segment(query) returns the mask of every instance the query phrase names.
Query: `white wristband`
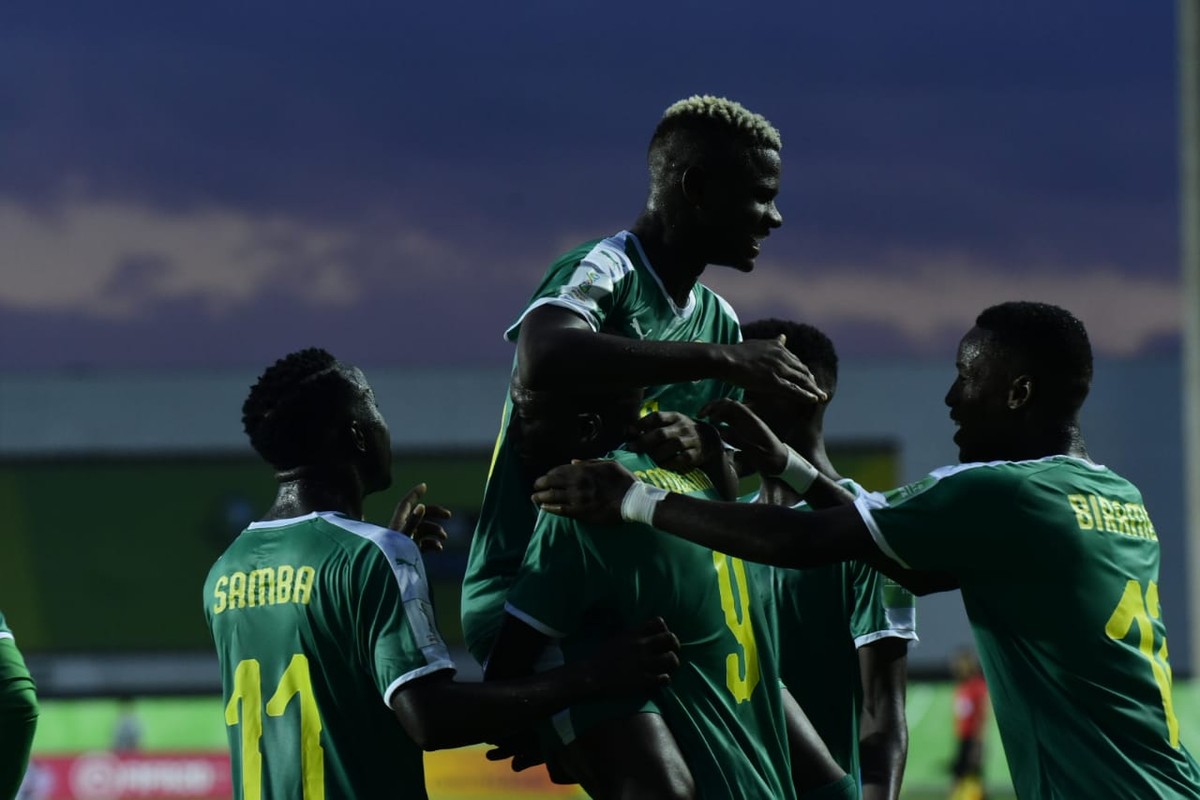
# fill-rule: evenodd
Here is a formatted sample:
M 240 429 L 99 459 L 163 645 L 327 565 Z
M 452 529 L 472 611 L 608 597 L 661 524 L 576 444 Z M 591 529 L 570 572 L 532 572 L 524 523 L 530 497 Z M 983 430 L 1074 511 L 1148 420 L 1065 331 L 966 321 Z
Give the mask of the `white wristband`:
M 627 491 L 622 501 L 620 511 L 622 519 L 626 521 L 652 525 L 654 510 L 658 503 L 668 495 L 667 491 L 636 480 Z
M 818 470 L 808 461 L 789 446 L 787 446 L 788 455 L 784 469 L 777 477 L 800 495 L 804 495 L 815 481 L 819 474 Z

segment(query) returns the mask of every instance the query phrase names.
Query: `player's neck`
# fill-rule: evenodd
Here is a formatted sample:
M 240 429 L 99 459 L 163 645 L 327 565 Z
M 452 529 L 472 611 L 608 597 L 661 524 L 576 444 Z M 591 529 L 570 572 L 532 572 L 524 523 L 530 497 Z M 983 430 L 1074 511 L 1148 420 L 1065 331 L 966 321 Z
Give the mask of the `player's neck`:
M 300 468 L 279 473 L 277 477 L 279 484 L 275 501 L 262 520 L 287 519 L 317 512 L 334 512 L 343 514 L 354 519 L 361 519 L 363 512 L 363 492 L 361 484 L 352 473 L 341 471 L 319 471 L 314 468 Z
M 665 221 L 657 211 L 647 208 L 642 213 L 631 229 L 638 239 L 652 268 L 662 282 L 665 289 L 677 305 L 685 306 L 690 294 L 706 265 L 703 258 L 694 253 L 683 236 Z
M 1012 450 L 1003 460 L 1019 461 L 1024 460 L 1033 460 L 1060 455 L 1065 455 L 1090 460 L 1082 433 L 1076 423 L 1065 424 L 1059 423 L 1033 432 L 1027 437 L 1012 442 Z

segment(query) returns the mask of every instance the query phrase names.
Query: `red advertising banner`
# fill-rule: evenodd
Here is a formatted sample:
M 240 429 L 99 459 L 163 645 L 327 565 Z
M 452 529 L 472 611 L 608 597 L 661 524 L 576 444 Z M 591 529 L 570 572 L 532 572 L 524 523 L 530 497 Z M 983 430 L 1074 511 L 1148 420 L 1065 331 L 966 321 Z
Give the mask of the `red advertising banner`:
M 19 796 L 20 800 L 213 800 L 232 797 L 230 763 L 228 754 L 200 753 L 121 754 L 101 752 L 75 755 L 35 757 Z

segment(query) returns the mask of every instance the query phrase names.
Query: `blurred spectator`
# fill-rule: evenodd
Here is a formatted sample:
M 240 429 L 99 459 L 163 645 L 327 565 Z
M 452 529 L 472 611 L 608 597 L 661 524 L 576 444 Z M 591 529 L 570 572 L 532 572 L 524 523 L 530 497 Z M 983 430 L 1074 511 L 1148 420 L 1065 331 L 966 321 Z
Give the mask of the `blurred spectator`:
M 978 660 L 973 650 L 963 647 L 952 656 L 951 670 L 956 683 L 953 698 L 954 725 L 957 749 L 952 768 L 953 782 L 949 800 L 981 800 L 985 797 L 983 779 L 983 736 L 989 705 L 987 685 Z
M 132 753 L 139 750 L 143 731 L 143 725 L 137 714 L 133 698 L 128 696 L 121 698 L 119 716 L 114 731 L 113 737 L 112 750 L 117 753 Z

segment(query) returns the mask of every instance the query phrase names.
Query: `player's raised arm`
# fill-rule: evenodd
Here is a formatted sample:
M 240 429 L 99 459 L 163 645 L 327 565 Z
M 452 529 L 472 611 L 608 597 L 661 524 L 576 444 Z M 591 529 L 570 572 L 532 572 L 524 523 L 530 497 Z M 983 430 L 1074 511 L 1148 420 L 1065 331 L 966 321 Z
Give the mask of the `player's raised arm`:
M 593 386 L 650 386 L 713 378 L 744 388 L 787 394 L 812 403 L 824 398 L 810 371 L 777 340 L 754 340 L 729 345 L 703 342 L 639 340 L 595 331 L 582 316 L 559 306 L 545 305 L 530 311 L 523 320 L 518 341 L 519 380 L 530 389 L 544 390 Z
M 597 657 L 533 675 L 474 684 L 454 682 L 446 670 L 404 685 L 392 696 L 391 706 L 410 737 L 424 750 L 450 748 L 502 737 L 570 705 L 598 697 L 622 695 L 648 691 L 669 683 L 669 674 L 677 668 L 679 643 L 660 618 L 647 622 L 641 629 L 615 639 Z

